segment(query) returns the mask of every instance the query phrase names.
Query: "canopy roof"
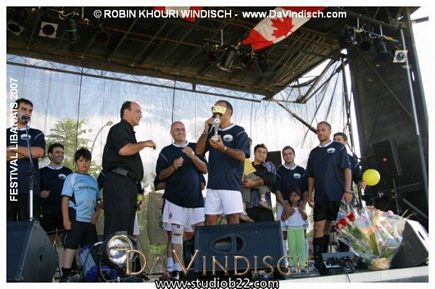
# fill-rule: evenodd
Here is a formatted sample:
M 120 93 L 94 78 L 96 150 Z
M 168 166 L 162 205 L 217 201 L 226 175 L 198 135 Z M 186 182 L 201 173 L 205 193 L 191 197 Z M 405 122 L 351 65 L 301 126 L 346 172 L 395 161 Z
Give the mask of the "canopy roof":
M 403 7 L 371 7 L 329 8 L 323 11 L 346 11 L 347 18 L 312 19 L 284 40 L 257 53 L 252 53 L 250 47 L 240 46 L 234 58 L 230 71 L 221 70 L 218 66 L 227 56 L 228 50 L 235 47 L 261 19 L 257 18 L 242 18 L 241 11 L 269 11 L 275 7 L 218 7 L 222 10 L 231 11 L 232 18 L 199 18 L 193 23 L 182 19 L 125 18 L 97 18 L 93 16 L 94 11 L 104 9 L 95 7 L 75 8 L 68 7 L 62 8 L 14 8 L 8 7 L 8 21 L 18 22 L 24 29 L 19 35 L 8 32 L 7 49 L 8 53 L 92 68 L 170 79 L 231 89 L 263 95 L 270 98 L 326 59 L 338 59 L 340 54 L 339 34 L 347 26 L 368 25 L 377 33 L 381 24 L 384 30 L 398 28 Z M 56 38 L 40 37 L 41 21 L 58 24 Z M 77 41 L 72 41 L 68 33 L 67 18 L 75 13 L 73 18 L 77 28 Z M 139 8 L 128 7 L 115 9 L 150 11 L 154 8 Z

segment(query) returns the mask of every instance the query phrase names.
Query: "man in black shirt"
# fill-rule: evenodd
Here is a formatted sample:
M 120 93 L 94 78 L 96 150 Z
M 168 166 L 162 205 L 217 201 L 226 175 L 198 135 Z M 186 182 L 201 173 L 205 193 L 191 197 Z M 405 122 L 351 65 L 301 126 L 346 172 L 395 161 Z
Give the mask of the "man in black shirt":
M 155 149 L 155 143 L 151 140 L 137 142 L 133 128 L 138 125 L 142 116 L 141 107 L 137 102 L 127 101 L 123 103 L 120 111 L 121 121 L 110 128 L 103 154 L 103 169 L 105 177 L 103 182 L 104 214 L 105 219 L 104 230 L 104 236 L 106 237 L 115 232 L 120 231 L 127 231 L 129 235 L 133 235 L 133 231 L 138 191 L 139 193 L 140 182 L 143 178 L 143 165 L 139 152 L 143 149 L 147 147 Z
M 313 246 L 315 265 L 321 274 L 326 272 L 321 260 L 321 253 L 326 252 L 327 247 L 324 244 L 324 240 L 329 240 L 329 230 L 331 221 L 335 221 L 340 205 L 342 199 L 349 203 L 352 199 L 351 182 L 352 177 L 347 152 L 343 144 L 331 140 L 331 127 L 329 123 L 322 121 L 317 126 L 317 134 L 320 144 L 310 152 L 307 166 L 308 186 L 308 198 L 310 206 L 314 206 L 314 229 Z M 315 189 L 314 200 L 313 199 L 313 192 Z
M 41 225 L 47 233 L 51 241 L 54 242 L 58 233 L 60 240 L 62 240 L 62 235 L 64 234 L 58 232 L 63 230 L 63 220 L 61 208 L 61 193 L 66 176 L 73 172 L 68 168 L 63 166 L 62 163 L 64 159 L 64 146 L 59 143 L 54 143 L 49 146 L 47 153 L 51 163 L 40 169 L 39 173 L 40 173 L 41 206 L 42 214 Z
M 33 103 L 27 99 L 21 98 L 16 100 L 12 107 L 16 117 L 13 121 L 13 125 L 7 129 L 7 221 L 24 221 L 29 219 L 30 215 L 30 200 L 29 196 L 30 186 L 30 175 L 34 175 L 33 182 L 33 218 L 38 219 L 40 214 L 40 196 L 39 189 L 40 185 L 38 164 L 38 160 L 44 156 L 45 150 L 45 138 L 43 132 L 37 129 L 29 128 L 27 136 L 26 131 L 26 125 L 31 119 L 33 108 Z M 33 171 L 30 173 L 30 168 L 29 153 L 27 145 L 27 140 L 29 140 L 33 167 Z
M 274 185 L 276 180 L 275 167 L 271 162 L 265 162 L 267 155 L 267 147 L 263 144 L 259 144 L 254 147 L 254 161 L 251 163 L 256 170 L 254 174 L 260 178 L 253 179 L 245 179 L 242 184 L 244 188 L 250 189 L 250 201 L 246 211 L 249 217 L 256 222 L 261 222 L 274 221 L 274 218 L 272 210 L 259 205 L 261 198 L 260 193 L 258 188 L 264 186 L 269 190 L 265 195 L 265 199 L 269 207 L 272 207 L 270 194 L 272 186 Z
M 348 154 L 350 165 L 350 166 L 352 173 L 352 180 L 358 187 L 358 188 L 362 190 L 366 188 L 366 184 L 362 179 L 362 169 L 360 161 L 354 156 L 350 154 Z M 349 145 L 348 144 L 348 138 L 346 134 L 342 132 L 338 132 L 333 135 L 334 141 L 341 143 L 345 146 Z

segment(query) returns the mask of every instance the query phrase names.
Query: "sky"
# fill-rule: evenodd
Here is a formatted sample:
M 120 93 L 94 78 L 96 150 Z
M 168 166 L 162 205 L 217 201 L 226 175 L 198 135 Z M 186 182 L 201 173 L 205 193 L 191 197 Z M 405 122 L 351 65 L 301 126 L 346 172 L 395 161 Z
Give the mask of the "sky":
M 435 45 L 434 37 L 429 36 L 434 34 L 435 10 L 433 6 L 424 6 L 416 11 L 412 16 L 413 20 L 424 17 L 429 16 L 429 21 L 421 23 L 415 23 L 413 26 L 415 41 L 417 49 L 417 53 L 419 60 L 420 70 L 424 88 L 426 101 L 429 101 L 428 107 L 430 107 L 430 100 L 433 95 L 435 91 L 435 84 L 433 80 L 433 69 L 434 65 L 433 48 Z M 429 116 L 430 119 L 430 113 Z

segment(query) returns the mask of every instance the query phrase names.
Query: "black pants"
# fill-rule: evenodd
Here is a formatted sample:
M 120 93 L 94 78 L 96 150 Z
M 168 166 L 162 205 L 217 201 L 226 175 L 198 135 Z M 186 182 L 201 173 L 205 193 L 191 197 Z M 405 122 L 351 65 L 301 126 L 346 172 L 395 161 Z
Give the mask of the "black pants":
M 263 208 L 258 207 L 254 207 L 252 208 L 248 208 L 246 211 L 249 217 L 255 222 L 271 222 L 275 221 L 274 218 L 272 210 L 270 210 Z
M 7 222 L 21 221 L 25 221 L 29 220 L 30 213 L 29 208 L 29 194 L 18 194 L 17 201 L 10 201 L 8 195 L 7 204 Z M 33 219 L 39 219 L 40 215 L 40 197 L 33 195 Z
M 127 176 L 122 176 L 109 171 L 104 180 L 103 192 L 104 206 L 104 238 L 108 237 L 109 235 L 118 231 L 127 231 L 128 235 L 133 235 L 133 231 L 136 207 L 138 188 L 134 181 Z
M 63 224 L 63 220 L 61 208 L 61 204 L 59 203 L 51 203 L 47 204 L 41 205 L 41 217 L 40 221 L 41 225 L 48 235 L 52 234 L 56 234 L 56 232 L 63 231 L 64 229 Z

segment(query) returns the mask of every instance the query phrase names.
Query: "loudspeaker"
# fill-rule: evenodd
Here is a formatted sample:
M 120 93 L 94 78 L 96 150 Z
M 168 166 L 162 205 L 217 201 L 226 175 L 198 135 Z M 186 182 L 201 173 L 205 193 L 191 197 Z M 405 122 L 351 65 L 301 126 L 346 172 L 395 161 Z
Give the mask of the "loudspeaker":
M 284 255 L 282 241 L 281 227 L 279 222 L 263 222 L 259 223 L 252 223 L 225 225 L 206 226 L 196 227 L 195 236 L 195 249 L 199 250 L 195 260 L 195 272 L 224 271 L 215 263 L 213 263 L 213 256 L 226 270 L 234 270 L 234 266 L 236 261 L 238 272 L 243 272 L 248 269 L 265 269 L 270 270 L 271 267 L 276 267 L 278 260 Z M 245 261 L 248 260 L 249 264 Z
M 269 151 L 267 155 L 266 161 L 269 161 L 273 163 L 277 168 L 282 164 L 281 155 L 281 151 Z
M 388 140 L 381 142 L 373 144 L 373 148 L 377 163 L 383 177 L 388 177 L 390 178 L 400 176 L 402 173 L 401 167 L 398 156 L 396 145 L 394 140 L 388 139 Z
M 422 265 L 426 263 L 428 257 L 429 241 L 429 237 L 427 232 L 423 226 L 418 222 L 410 220 L 407 220 L 405 226 L 402 236 L 403 238 L 397 253 L 393 258 L 391 262 L 391 266 L 395 268 L 402 268 L 418 266 Z
M 23 222 L 9 222 L 7 225 L 7 280 L 14 282 L 51 282 L 55 272 L 57 264 L 55 251 L 44 230 L 40 226 L 38 221 L 27 221 Z

